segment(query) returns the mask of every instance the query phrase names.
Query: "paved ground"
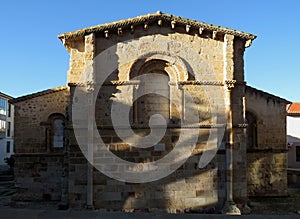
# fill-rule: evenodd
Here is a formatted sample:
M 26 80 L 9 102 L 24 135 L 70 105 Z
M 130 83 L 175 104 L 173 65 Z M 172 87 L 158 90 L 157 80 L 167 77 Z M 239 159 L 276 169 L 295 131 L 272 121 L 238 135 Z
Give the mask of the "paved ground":
M 252 214 L 257 214 L 286 215 L 294 215 L 298 214 L 300 218 L 300 187 L 297 188 L 289 188 L 288 193 L 288 197 L 262 198 L 250 198 L 250 200 L 249 204 L 251 208 Z
M 127 219 L 135 218 L 152 219 L 171 219 L 175 218 L 186 219 L 211 219 L 215 218 L 219 219 L 232 218 L 255 219 L 261 219 L 259 218 L 268 219 L 299 219 L 300 217 L 297 215 L 281 216 L 283 215 L 251 215 L 235 216 L 217 215 L 209 214 L 205 215 L 195 214 L 177 214 L 155 213 L 134 213 L 112 212 L 88 211 L 83 211 L 69 210 L 65 211 L 45 210 L 40 210 L 18 209 L 0 209 L 0 214 L 1 218 L 17 219 L 20 218 L 33 218 L 42 219 L 65 218 L 63 219 L 71 218 L 69 219 L 83 218 L 116 219 L 116 218 Z
M 199 218 L 204 219 L 221 218 L 219 219 L 228 218 L 232 218 L 232 216 L 207 214 L 169 214 L 161 212 L 153 213 L 135 213 L 113 212 L 107 212 L 99 210 L 77 210 L 73 209 L 63 210 L 57 210 L 57 204 L 49 202 L 47 203 L 19 202 L 18 204 L 11 202 L 11 197 L 15 190 L 13 178 L 7 174 L 0 174 L 0 219 L 9 218 L 9 219 L 20 218 L 35 218 L 40 219 L 64 218 L 66 219 L 71 218 L 98 218 L 109 219 L 122 218 L 127 219 L 132 218 L 155 219 L 183 218 L 190 219 Z M 234 216 L 234 218 L 243 218 L 256 219 L 261 218 L 272 219 L 270 218 L 279 219 L 290 219 L 295 218 L 300 219 L 300 187 L 298 188 L 289 188 L 289 196 L 285 198 L 251 198 L 249 203 L 252 210 L 251 215 Z

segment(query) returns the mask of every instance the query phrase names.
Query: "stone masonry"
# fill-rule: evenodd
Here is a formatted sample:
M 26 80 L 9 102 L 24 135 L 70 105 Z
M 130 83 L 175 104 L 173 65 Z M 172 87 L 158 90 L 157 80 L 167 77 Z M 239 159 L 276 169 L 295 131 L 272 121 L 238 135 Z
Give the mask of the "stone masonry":
M 15 145 L 18 145 L 15 149 L 15 169 L 16 187 L 18 188 L 18 192 L 14 197 L 14 199 L 27 201 L 48 200 L 61 200 L 61 179 L 64 173 L 64 154 L 65 150 L 61 148 L 54 148 L 49 145 L 49 128 L 50 130 L 49 120 L 50 116 L 57 113 L 65 116 L 69 93 L 67 86 L 54 89 L 48 90 L 31 95 L 25 96 L 14 100 L 15 108 L 15 116 L 18 118 L 15 122 Z
M 252 113 L 256 116 L 257 140 L 257 144 L 247 149 L 247 172 L 248 194 L 251 196 L 287 196 L 287 172 L 286 168 L 287 162 L 287 153 L 286 130 L 286 107 L 287 101 L 277 97 L 250 87 L 247 87 L 246 92 L 246 98 L 247 102 L 246 107 L 247 111 Z
M 285 136 L 285 117 L 282 108 L 286 102 L 281 99 L 246 86 L 244 75 L 244 52 L 254 39 L 254 35 L 158 12 L 156 13 L 88 28 L 59 35 L 60 39 L 70 54 L 70 66 L 68 72 L 68 86 L 46 91 L 15 99 L 15 115 L 16 179 L 20 190 L 15 196 L 15 200 L 55 200 L 63 205 L 75 208 L 93 208 L 120 211 L 150 211 L 163 210 L 174 213 L 191 211 L 214 212 L 229 208 L 237 214 L 239 210 L 235 208 L 234 201 L 242 212 L 247 208 L 247 196 L 252 195 L 286 195 Z M 100 148 L 104 145 L 115 156 L 132 163 L 139 163 L 143 167 L 150 163 L 167 157 L 181 140 L 185 132 L 187 151 L 189 143 L 189 133 L 197 133 L 195 145 L 188 159 L 173 172 L 156 181 L 140 183 L 113 178 L 102 173 L 106 171 L 114 173 L 130 171 L 119 165 L 102 165 L 113 161 L 104 155 Z M 158 113 L 166 122 L 166 130 L 160 141 L 147 148 L 136 148 L 128 139 L 136 135 L 142 137 L 150 135 L 154 128 L 149 125 L 150 117 Z M 113 119 L 124 113 L 113 109 L 115 102 L 120 107 L 129 108 L 128 118 L 133 134 L 124 140 L 118 134 Z M 247 149 L 247 135 L 246 112 L 248 108 L 257 118 L 258 145 Z M 55 147 L 53 133 L 55 133 L 55 121 L 60 119 L 64 120 L 64 147 Z M 79 101 L 86 101 L 81 114 L 77 116 L 73 108 Z M 211 153 L 216 153 L 206 165 L 199 167 L 203 157 Z M 146 89 L 158 90 L 164 95 L 150 94 L 138 97 Z M 221 146 L 216 151 L 209 142 L 216 142 Z M 221 133 L 220 137 L 210 138 L 211 133 Z M 153 80 L 143 79 L 146 75 L 155 75 Z M 97 135 L 102 138 L 103 144 L 99 143 Z M 213 119 L 216 111 L 219 119 Z M 83 120 L 87 126 L 79 126 Z M 91 120 L 95 114 L 95 124 Z M 197 118 L 196 124 L 191 118 Z M 186 95 L 191 97 L 190 102 Z

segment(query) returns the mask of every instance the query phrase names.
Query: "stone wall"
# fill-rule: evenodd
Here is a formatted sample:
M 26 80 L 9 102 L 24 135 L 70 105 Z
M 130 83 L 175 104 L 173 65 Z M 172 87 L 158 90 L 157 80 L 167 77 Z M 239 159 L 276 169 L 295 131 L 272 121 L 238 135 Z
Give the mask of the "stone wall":
M 62 177 L 64 174 L 65 156 L 64 152 L 66 148 L 54 148 L 49 144 L 51 136 L 49 130 L 51 125 L 49 119 L 50 116 L 56 114 L 66 115 L 66 109 L 68 100 L 69 92 L 66 87 L 62 87 L 15 99 L 15 155 L 15 174 L 16 184 L 18 191 L 14 196 L 14 200 L 31 201 L 44 200 L 48 201 L 53 200 L 61 200 L 62 184 Z
M 286 101 L 280 99 L 261 91 L 248 87 L 246 88 L 246 103 L 247 111 L 252 113 L 257 119 L 256 126 L 257 124 L 257 144 L 247 149 L 247 171 L 248 191 L 248 195 L 253 196 L 283 196 L 287 195 L 287 175 L 286 164 L 287 160 L 286 158 L 287 154 L 286 141 Z
M 72 33 L 59 36 L 70 54 L 70 66 L 68 72 L 68 88 L 64 87 L 45 91 L 15 99 L 15 139 L 16 161 L 15 168 L 16 182 L 19 189 L 14 200 L 56 200 L 75 208 L 92 207 L 109 210 L 142 211 L 154 211 L 160 209 L 175 213 L 188 211 L 215 212 L 223 207 L 232 176 L 233 200 L 243 208 L 249 195 L 287 195 L 286 168 L 286 128 L 285 100 L 246 86 L 244 80 L 244 50 L 255 37 L 241 32 L 200 23 L 193 27 L 182 20 L 176 24 L 175 19 L 166 24 L 161 20 L 148 22 L 140 21 L 133 25 L 115 29 L 115 23 L 110 24 L 112 29 L 103 31 L 105 25 L 78 31 L 73 38 Z M 178 169 L 171 165 L 174 171 L 157 180 L 142 182 L 115 177 L 114 173 L 143 173 L 145 177 L 154 173 L 147 169 L 148 164 L 165 158 L 174 151 L 179 143 L 183 145 L 182 151 L 189 151 L 191 143 L 195 143 L 195 148 L 191 149 L 188 160 L 179 165 Z M 54 119 L 64 119 L 65 131 L 64 147 L 53 147 Z M 143 138 L 160 129 L 159 125 L 166 127 L 162 137 L 149 148 L 137 148 L 131 139 L 139 137 L 138 145 L 144 144 Z M 126 130 L 132 129 L 132 133 L 122 138 L 117 130 L 125 124 L 113 124 L 120 121 L 128 116 L 129 126 Z M 155 114 L 161 114 L 160 120 L 166 123 L 150 127 L 150 117 Z M 120 164 L 118 158 L 133 163 L 139 163 L 132 169 Z M 246 111 L 251 113 L 254 123 L 246 129 Z M 180 155 L 166 161 L 166 163 L 185 160 Z M 138 96 L 148 87 L 153 94 L 146 96 Z M 251 136 L 252 146 L 249 147 L 249 127 L 256 131 Z M 206 165 L 202 158 L 211 156 L 211 160 Z M 232 165 L 224 158 L 229 157 L 232 150 Z M 213 144 L 221 144 L 221 148 L 215 149 Z M 144 75 L 157 75 L 152 79 Z M 106 155 L 113 154 L 114 159 Z M 187 21 L 194 25 L 195 21 Z
M 199 136 L 191 157 L 177 170 L 164 178 L 157 181 L 146 183 L 133 183 L 118 181 L 105 176 L 94 167 L 93 172 L 93 203 L 95 207 L 114 210 L 146 210 L 164 209 L 172 212 L 190 210 L 196 210 L 219 209 L 223 206 L 225 197 L 225 149 L 220 149 L 218 153 L 205 168 L 199 169 L 197 165 L 202 154 L 207 151 L 206 144 L 211 128 L 215 125 L 211 119 L 213 108 L 219 103 L 219 110 L 225 115 L 225 91 L 224 78 L 232 82 L 238 81 L 239 85 L 233 89 L 234 109 L 234 123 L 243 122 L 243 105 L 242 99 L 244 95 L 243 72 L 243 61 L 236 62 L 243 59 L 244 40 L 236 39 L 232 36 L 225 36 L 221 34 L 213 38 L 211 32 L 205 32 L 200 36 L 192 32 L 187 34 L 184 27 L 179 27 L 174 31 L 170 31 L 170 27 L 160 27 L 145 29 L 140 25 L 135 26 L 134 33 L 126 32 L 120 36 L 113 34 L 107 38 L 93 33 L 84 37 L 79 37 L 66 43 L 70 52 L 70 68 L 68 72 L 68 81 L 71 87 L 71 100 L 76 97 L 75 88 L 86 92 L 87 98 L 91 88 L 82 86 L 87 82 L 95 80 L 103 85 L 98 92 L 95 112 L 98 131 L 105 144 L 117 156 L 128 161 L 146 163 L 162 158 L 172 150 L 180 135 L 179 127 L 182 117 L 188 121 L 191 115 L 187 114 L 189 108 L 196 109 L 200 122 L 195 125 L 200 127 Z M 183 90 L 191 95 L 193 102 L 181 102 L 177 108 L 171 105 L 169 109 L 170 117 L 167 130 L 160 143 L 164 145 L 163 149 L 152 147 L 148 149 L 140 149 L 133 147 L 121 140 L 113 130 L 111 105 L 113 101 L 126 105 L 132 106 L 136 87 L 140 85 L 127 82 L 144 73 L 162 71 L 169 75 L 170 101 L 182 100 Z M 68 133 L 69 151 L 69 202 L 71 207 L 85 207 L 88 197 L 88 171 L 87 161 L 80 150 L 74 132 L 71 128 Z M 234 192 L 236 200 L 240 203 L 245 204 L 246 194 L 245 159 L 245 151 L 244 128 L 234 132 L 235 148 L 235 161 Z M 135 132 L 142 136 L 149 134 L 149 128 L 146 123 L 143 128 L 135 123 L 135 119 L 143 114 L 135 114 L 134 109 L 129 112 L 130 121 Z M 94 148 L 94 162 L 105 162 L 105 158 Z M 146 110 L 151 111 L 157 109 L 157 104 L 147 106 Z M 117 165 L 110 171 L 119 171 Z M 72 112 L 68 110 L 70 119 Z

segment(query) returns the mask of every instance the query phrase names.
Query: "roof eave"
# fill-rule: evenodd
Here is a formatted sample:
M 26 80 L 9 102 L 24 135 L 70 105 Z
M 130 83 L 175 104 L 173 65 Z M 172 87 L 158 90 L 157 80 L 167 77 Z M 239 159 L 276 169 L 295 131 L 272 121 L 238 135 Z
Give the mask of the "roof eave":
M 274 95 L 264 91 L 260 90 L 257 89 L 247 85 L 246 88 L 246 90 L 248 90 L 252 92 L 260 93 L 264 95 L 265 95 L 265 97 L 273 99 L 277 101 L 279 101 L 285 104 L 289 104 L 292 103 L 292 102 L 280 97 Z
M 68 86 L 59 86 L 61 87 L 57 87 L 55 88 L 49 89 L 34 93 L 22 96 L 17 98 L 12 98 L 14 99 L 9 100 L 9 103 L 14 104 L 16 103 L 25 101 L 31 99 L 41 96 L 57 92 L 64 90 L 67 90 L 68 88 Z
M 161 19 L 162 20 L 170 22 L 176 22 L 179 24 L 189 25 L 195 28 L 203 28 L 207 30 L 221 32 L 225 34 L 229 34 L 252 41 L 257 37 L 252 34 L 224 27 L 210 24 L 194 20 L 186 19 L 188 18 L 183 18 L 169 14 L 164 14 L 160 12 L 139 16 L 134 18 L 130 18 L 125 20 L 121 20 L 104 24 L 94 26 L 82 29 L 76 31 L 59 34 L 58 37 L 61 41 L 87 35 L 91 33 L 102 32 L 108 30 L 120 28 L 125 27 L 132 25 L 136 25 Z
M 0 93 L 0 97 L 2 97 L 9 100 L 12 99 L 13 99 L 13 97 L 1 92 Z

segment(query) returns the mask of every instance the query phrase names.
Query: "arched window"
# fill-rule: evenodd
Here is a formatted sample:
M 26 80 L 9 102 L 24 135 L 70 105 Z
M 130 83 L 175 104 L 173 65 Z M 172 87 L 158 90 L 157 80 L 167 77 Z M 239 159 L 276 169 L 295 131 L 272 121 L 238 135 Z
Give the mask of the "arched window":
M 256 148 L 257 146 L 257 120 L 256 116 L 252 113 L 247 111 L 246 114 L 246 120 L 248 125 L 247 128 L 246 136 L 247 148 L 248 149 Z
M 147 125 L 151 116 L 155 114 L 159 114 L 164 117 L 168 124 L 169 123 L 170 117 L 170 91 L 169 82 L 170 80 L 168 75 L 165 71 L 159 70 L 154 70 L 150 72 L 144 72 L 150 76 L 141 78 L 139 88 L 135 91 L 135 95 L 138 95 L 140 93 L 147 93 L 139 98 L 134 102 L 134 123 L 141 125 Z M 154 91 L 158 91 L 161 95 L 154 93 L 150 93 Z M 155 74 L 155 77 L 151 77 L 152 72 Z
M 63 115 L 59 114 L 51 114 L 49 118 L 50 127 L 49 130 L 49 138 L 48 143 L 50 146 L 50 148 L 63 148 L 64 144 L 64 125 L 65 119 Z

